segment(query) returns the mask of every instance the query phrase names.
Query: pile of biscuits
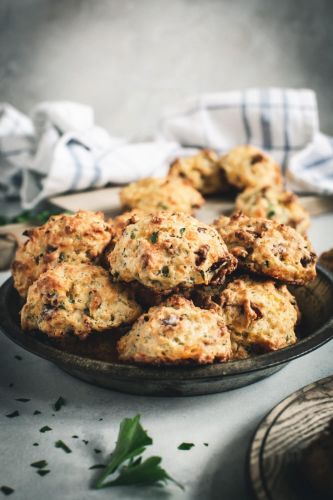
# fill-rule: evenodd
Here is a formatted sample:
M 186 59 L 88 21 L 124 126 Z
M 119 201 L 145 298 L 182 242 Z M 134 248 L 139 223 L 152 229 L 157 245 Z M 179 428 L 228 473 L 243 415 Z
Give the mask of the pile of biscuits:
M 287 288 L 287 284 L 304 285 L 316 277 L 316 256 L 304 232 L 308 216 L 297 199 L 283 190 L 281 170 L 271 158 L 252 146 L 240 146 L 221 158 L 215 152 L 204 150 L 192 157 L 179 159 L 171 165 L 169 176 L 163 179 L 143 179 L 124 188 L 120 194 L 123 207 L 131 210 L 112 220 L 105 221 L 102 213 L 80 211 L 72 215 L 63 214 L 51 217 L 47 223 L 28 232 L 25 244 L 18 249 L 12 268 L 15 288 L 25 300 L 20 316 L 23 330 L 38 330 L 53 338 L 60 339 L 73 335 L 83 339 L 100 331 L 110 336 L 121 326 L 124 332 L 117 345 L 120 361 L 155 364 L 211 363 L 243 358 L 283 348 L 297 342 L 295 328 L 299 320 L 299 312 L 295 298 Z M 222 216 L 209 226 L 190 215 L 205 201 L 202 195 L 221 193 L 238 189 L 236 207 L 243 209 L 230 217 Z

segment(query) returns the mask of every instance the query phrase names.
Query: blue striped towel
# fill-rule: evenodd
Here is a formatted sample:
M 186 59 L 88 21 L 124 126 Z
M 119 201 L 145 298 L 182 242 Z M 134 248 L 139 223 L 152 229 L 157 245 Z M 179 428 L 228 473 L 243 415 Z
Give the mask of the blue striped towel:
M 123 184 L 148 176 L 162 176 L 167 173 L 170 162 L 177 156 L 190 154 L 197 148 L 210 147 L 222 153 L 237 144 L 250 143 L 264 149 L 282 165 L 289 186 L 298 191 L 315 192 L 323 194 L 333 194 L 333 140 L 319 131 L 316 97 L 313 91 L 271 88 L 207 94 L 188 99 L 177 107 L 164 113 L 159 123 L 155 140 L 139 143 L 130 143 L 125 140 L 110 136 L 106 130 L 95 125 L 93 110 L 85 105 L 69 102 L 45 102 L 38 105 L 29 117 L 7 104 L 0 104 L 0 198 L 7 199 L 19 196 L 23 208 L 30 209 L 44 199 L 60 193 L 100 187 L 109 183 Z

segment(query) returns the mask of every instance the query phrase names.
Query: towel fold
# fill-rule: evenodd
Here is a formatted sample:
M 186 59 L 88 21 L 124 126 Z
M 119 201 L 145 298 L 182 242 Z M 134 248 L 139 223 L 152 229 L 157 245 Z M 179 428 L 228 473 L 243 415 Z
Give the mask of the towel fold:
M 34 108 L 29 118 L 8 104 L 0 104 L 0 198 L 7 199 L 19 196 L 23 209 L 31 209 L 44 199 L 65 192 L 100 187 L 110 183 L 123 184 L 148 176 L 162 176 L 166 174 L 170 163 L 175 157 L 191 153 L 198 148 L 206 147 L 215 149 L 221 153 L 238 144 L 250 143 L 263 149 L 270 154 L 281 164 L 289 185 L 295 190 L 328 194 L 333 194 L 333 139 L 319 132 L 317 101 L 313 91 L 302 89 L 298 90 L 271 88 L 208 94 L 188 99 L 177 107 L 164 113 L 158 125 L 155 141 L 137 143 L 130 143 L 124 139 L 113 137 L 104 129 L 95 125 L 92 107 L 72 102 L 43 102 Z

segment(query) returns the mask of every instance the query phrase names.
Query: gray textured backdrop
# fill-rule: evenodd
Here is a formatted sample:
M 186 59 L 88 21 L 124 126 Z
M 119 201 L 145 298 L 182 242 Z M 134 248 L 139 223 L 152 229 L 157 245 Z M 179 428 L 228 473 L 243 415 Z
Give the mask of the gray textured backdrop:
M 0 99 L 8 101 L 27 112 L 38 101 L 48 99 L 72 99 L 93 105 L 96 111 L 97 121 L 114 133 L 137 138 L 149 135 L 153 130 L 161 109 L 190 94 L 254 86 L 276 85 L 313 88 L 318 94 L 323 131 L 333 132 L 332 114 L 333 102 L 332 82 L 333 70 L 333 0 L 201 0 L 118 0 L 0 0 Z

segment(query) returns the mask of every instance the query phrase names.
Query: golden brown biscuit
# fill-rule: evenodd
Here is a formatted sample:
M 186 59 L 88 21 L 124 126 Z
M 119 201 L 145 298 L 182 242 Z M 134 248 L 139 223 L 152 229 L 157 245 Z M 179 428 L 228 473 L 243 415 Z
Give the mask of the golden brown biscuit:
M 25 233 L 28 237 L 27 241 L 19 247 L 12 265 L 12 271 L 15 287 L 22 296 L 26 296 L 29 286 L 45 271 L 61 262 L 97 262 L 103 251 L 110 241 L 111 237 L 111 226 L 105 222 L 102 212 L 94 212 L 80 211 L 72 215 L 65 214 L 53 216 L 43 225 L 29 230 Z
M 63 337 L 71 333 L 83 339 L 93 331 L 99 332 L 134 322 L 141 313 L 141 309 L 128 291 L 118 284 L 111 283 L 109 273 L 101 267 L 90 264 L 71 264 L 63 263 L 43 273 L 29 289 L 26 303 L 21 312 L 21 321 L 23 330 L 30 330 L 37 329 L 45 333 L 50 337 Z
M 134 209 L 130 211 L 127 211 L 116 217 L 110 222 L 112 226 L 113 232 L 113 240 L 115 241 L 119 239 L 123 232 L 125 228 L 129 223 L 133 223 L 137 221 L 141 215 L 147 214 L 142 210 L 138 209 Z
M 212 150 L 208 149 L 204 149 L 192 156 L 179 158 L 174 161 L 170 167 L 169 177 L 179 177 L 183 179 L 187 179 L 192 185 L 196 189 L 205 195 L 214 194 L 225 192 L 230 190 L 230 186 L 222 169 L 220 168 L 218 155 Z
M 214 311 L 201 309 L 195 306 L 191 301 L 179 296 L 173 296 L 164 303 L 152 308 L 141 316 L 133 326 L 129 333 L 119 340 L 117 346 L 120 359 L 125 361 L 154 364 L 182 364 L 193 362 L 200 364 L 211 363 L 215 361 L 227 361 L 231 355 L 230 335 L 220 315 Z
M 280 349 L 296 342 L 295 328 L 299 315 L 297 304 L 295 299 L 285 286 L 271 280 L 260 280 L 244 276 L 230 282 L 221 294 L 221 314 L 230 332 L 234 358 L 239 359 L 246 357 L 253 353 L 261 353 Z
M 333 248 L 323 253 L 322 253 L 319 258 L 319 263 L 327 269 L 332 272 L 333 272 Z
M 237 196 L 236 201 L 236 209 L 241 211 L 246 215 L 252 217 L 258 217 L 271 219 L 283 224 L 289 225 L 302 234 L 306 234 L 310 224 L 310 218 L 309 214 L 302 205 L 297 195 L 291 192 L 277 189 L 273 187 L 265 186 L 264 187 L 248 188 Z
M 123 207 L 131 209 L 135 208 L 150 212 L 166 210 L 181 212 L 191 214 L 203 204 L 204 200 L 200 193 L 188 182 L 182 179 L 175 177 L 167 177 L 165 178 L 145 178 L 130 184 L 121 190 L 120 195 L 120 199 Z
M 190 288 L 197 285 L 223 282 L 225 275 L 233 271 L 237 261 L 228 251 L 226 246 L 216 230 L 186 214 L 165 212 L 161 212 L 154 215 L 150 214 L 140 217 L 137 222 L 127 225 L 112 251 L 106 256 L 110 266 L 110 271 L 114 279 L 128 283 L 136 281 L 158 293 L 167 293 L 179 287 Z
M 228 182 L 232 185 L 242 190 L 248 187 L 256 187 L 265 185 L 272 186 L 283 186 L 282 175 L 280 166 L 270 157 L 258 148 L 250 145 L 242 145 L 232 149 L 220 159 L 220 163 L 221 167 L 226 174 Z
M 239 267 L 246 270 L 262 275 L 266 275 L 286 283 L 301 285 L 313 280 L 316 275 L 316 255 L 309 240 L 290 227 L 280 224 L 275 221 L 261 218 L 251 218 L 237 212 L 231 218 L 223 216 L 214 222 L 214 226 L 218 231 L 227 245 L 230 252 L 238 259 Z

